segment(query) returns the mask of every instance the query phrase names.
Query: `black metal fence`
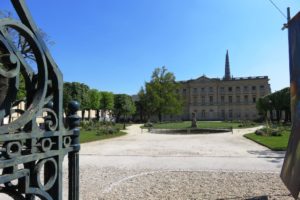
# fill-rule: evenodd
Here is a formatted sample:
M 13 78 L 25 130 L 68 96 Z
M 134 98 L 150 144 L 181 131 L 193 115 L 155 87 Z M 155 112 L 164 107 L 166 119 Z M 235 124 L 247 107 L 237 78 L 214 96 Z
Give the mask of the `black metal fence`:
M 4 193 L 14 199 L 28 199 L 32 200 L 36 197 L 47 200 L 61 200 L 63 192 L 63 159 L 68 154 L 69 170 L 68 168 L 69 199 L 75 200 L 79 199 L 79 159 L 78 152 L 80 148 L 79 139 L 79 128 L 80 118 L 75 114 L 79 107 L 78 102 L 71 102 L 69 105 L 69 113 L 64 123 L 63 114 L 63 84 L 62 75 L 56 64 L 50 54 L 39 30 L 35 24 L 25 4 L 24 0 L 10 0 L 19 16 L 20 21 L 9 18 L 0 19 L 0 136 L 0 193 Z M 24 89 L 25 109 L 16 109 L 14 106 L 18 101 L 20 89 L 22 83 L 24 83 Z M 13 121 L 9 121 L 4 122 L 8 117 L 14 113 L 18 113 L 18 118 Z

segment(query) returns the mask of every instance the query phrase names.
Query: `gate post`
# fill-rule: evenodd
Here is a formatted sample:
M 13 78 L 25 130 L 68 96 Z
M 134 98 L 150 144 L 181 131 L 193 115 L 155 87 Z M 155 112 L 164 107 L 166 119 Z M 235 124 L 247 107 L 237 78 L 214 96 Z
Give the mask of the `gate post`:
M 69 105 L 69 114 L 64 125 L 63 96 L 63 82 L 62 75 L 40 34 L 40 32 L 33 20 L 24 0 L 10 0 L 15 9 L 19 17 L 20 21 L 9 18 L 0 19 L 0 173 L 0 192 L 5 194 L 16 200 L 34 200 L 36 196 L 43 200 L 62 200 L 63 188 L 63 161 L 65 156 L 68 155 L 69 177 L 69 200 L 79 200 L 79 153 L 80 148 L 79 139 L 79 132 L 80 118 L 75 114 L 79 108 L 79 104 L 73 101 Z M 17 93 L 20 89 L 20 79 L 24 80 L 25 88 L 25 106 L 22 110 L 15 107 L 21 102 L 17 99 Z M 23 43 L 35 62 L 36 70 L 26 61 L 26 55 L 19 47 L 16 43 L 18 41 Z M 18 115 L 17 119 L 13 121 L 5 120 L 14 114 Z

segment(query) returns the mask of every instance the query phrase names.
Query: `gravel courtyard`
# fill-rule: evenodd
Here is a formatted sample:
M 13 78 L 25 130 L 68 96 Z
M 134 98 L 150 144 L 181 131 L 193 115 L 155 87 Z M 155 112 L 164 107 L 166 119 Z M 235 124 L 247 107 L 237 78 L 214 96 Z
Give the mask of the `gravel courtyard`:
M 267 195 L 271 199 L 285 200 L 292 199 L 280 180 L 279 175 L 285 152 L 273 152 L 241 136 L 246 133 L 252 132 L 256 129 L 240 129 L 230 133 L 194 135 L 173 135 L 151 134 L 141 130 L 137 124 L 127 128 L 128 135 L 113 139 L 83 144 L 80 154 L 80 191 L 81 199 L 198 199 L 249 199 L 255 197 Z

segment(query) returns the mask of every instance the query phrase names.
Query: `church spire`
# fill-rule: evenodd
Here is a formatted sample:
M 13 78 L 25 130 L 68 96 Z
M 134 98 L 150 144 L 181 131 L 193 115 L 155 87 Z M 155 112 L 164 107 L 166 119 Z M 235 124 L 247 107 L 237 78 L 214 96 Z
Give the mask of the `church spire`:
M 224 79 L 226 80 L 230 80 L 231 79 L 230 68 L 229 58 L 228 49 L 226 54 L 225 69 L 225 75 Z

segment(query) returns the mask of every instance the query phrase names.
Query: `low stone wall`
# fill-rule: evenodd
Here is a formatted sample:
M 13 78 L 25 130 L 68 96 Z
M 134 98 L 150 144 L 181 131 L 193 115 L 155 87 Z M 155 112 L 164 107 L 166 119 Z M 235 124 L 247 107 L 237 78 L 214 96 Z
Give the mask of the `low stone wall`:
M 206 134 L 221 133 L 232 132 L 232 129 L 217 129 L 201 128 L 197 128 L 179 129 L 158 129 L 150 128 L 149 131 L 150 133 L 159 134 Z

